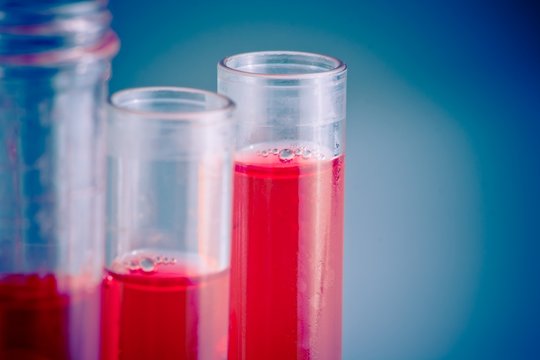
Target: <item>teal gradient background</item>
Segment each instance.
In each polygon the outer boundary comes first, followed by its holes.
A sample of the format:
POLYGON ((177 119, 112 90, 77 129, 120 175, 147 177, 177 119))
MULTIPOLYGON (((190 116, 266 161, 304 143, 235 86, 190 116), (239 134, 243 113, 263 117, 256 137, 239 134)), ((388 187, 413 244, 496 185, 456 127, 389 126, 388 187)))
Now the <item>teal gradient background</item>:
POLYGON ((227 55, 254 50, 296 50, 317 52, 342 58, 349 65, 344 314, 344 359, 540 359, 540 188, 540 66, 540 7, 523 2, 433 1, 253 1, 233 1, 111 0, 114 23, 123 45, 113 64, 112 91, 127 87, 154 85, 180 85, 216 90, 216 63, 227 55))

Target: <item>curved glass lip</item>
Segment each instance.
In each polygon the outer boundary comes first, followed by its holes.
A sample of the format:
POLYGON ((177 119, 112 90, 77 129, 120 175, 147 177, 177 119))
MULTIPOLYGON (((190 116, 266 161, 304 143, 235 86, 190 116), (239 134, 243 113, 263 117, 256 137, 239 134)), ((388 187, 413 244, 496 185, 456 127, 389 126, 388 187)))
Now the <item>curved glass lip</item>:
POLYGON ((229 98, 223 95, 210 91, 199 89, 186 87, 164 86, 150 86, 146 87, 137 87, 121 90, 114 93, 108 98, 108 104, 114 111, 134 115, 145 118, 154 118, 160 120, 169 120, 186 121, 209 118, 213 118, 219 115, 225 115, 232 112, 236 106, 234 102, 229 98), (137 110, 126 107, 118 103, 119 99, 128 95, 143 92, 158 92, 165 91, 176 93, 181 93, 200 94, 219 99, 222 103, 219 107, 207 110, 193 111, 183 111, 169 112, 151 111, 137 110))
POLYGON ((103 59, 112 58, 118 52, 119 46, 119 40, 115 32, 109 30, 98 43, 90 47, 77 47, 65 50, 58 50, 42 52, 31 54, 18 54, 8 55, 0 54, 0 67, 7 66, 55 66, 68 64, 71 62, 77 61, 83 57, 88 60, 97 59, 103 59))
POLYGON ((299 51, 277 50, 273 50, 271 51, 258 51, 241 53, 229 56, 224 58, 218 63, 218 67, 226 71, 242 76, 247 76, 255 78, 283 80, 310 79, 325 78, 329 76, 337 75, 346 72, 347 68, 346 64, 338 58, 317 53, 299 51), (309 57, 317 57, 336 65, 327 70, 313 72, 303 73, 259 73, 241 70, 228 65, 228 63, 235 59, 248 56, 253 56, 255 55, 260 56, 271 55, 293 55, 309 57))

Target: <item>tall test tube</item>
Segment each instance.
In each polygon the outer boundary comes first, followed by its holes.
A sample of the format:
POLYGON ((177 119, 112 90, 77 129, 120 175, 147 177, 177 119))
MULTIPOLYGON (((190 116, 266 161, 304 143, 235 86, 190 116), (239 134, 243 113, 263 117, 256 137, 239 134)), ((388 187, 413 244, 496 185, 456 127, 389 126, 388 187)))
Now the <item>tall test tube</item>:
POLYGON ((342 272, 346 81, 346 67, 339 59, 311 53, 276 51, 248 53, 225 58, 218 64, 218 91, 236 101, 238 128, 234 178, 229 359, 244 359, 341 359, 342 272))
POLYGON ((106 274, 103 283, 103 334, 102 359, 153 359, 219 360, 227 358, 227 343, 232 184, 232 159, 234 147, 234 124, 232 118, 233 102, 220 95, 200 90, 164 87, 131 89, 116 93, 111 98, 111 114, 108 125, 108 209, 106 274))
POLYGON ((97 359, 99 345, 99 292, 104 259, 105 171, 103 116, 111 57, 117 52, 118 40, 109 28, 110 18, 106 1, 62 0, 31 0, 23 1, 7 0, 0 3, 0 359, 97 359))

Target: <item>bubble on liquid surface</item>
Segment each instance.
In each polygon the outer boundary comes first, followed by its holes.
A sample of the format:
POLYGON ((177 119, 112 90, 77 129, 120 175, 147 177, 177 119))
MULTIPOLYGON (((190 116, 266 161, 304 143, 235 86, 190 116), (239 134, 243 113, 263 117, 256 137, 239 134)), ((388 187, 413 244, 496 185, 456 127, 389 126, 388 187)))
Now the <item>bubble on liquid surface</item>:
POLYGON ((305 149, 303 152, 303 158, 305 159, 309 159, 312 155, 312 151, 308 149, 305 149))
POLYGON ((269 155, 268 151, 266 150, 262 150, 260 153, 261 156, 266 157, 269 155))
POLYGON ((140 260, 140 266, 142 271, 146 272, 150 272, 154 271, 155 267, 155 263, 154 262, 151 258, 147 257, 145 257, 140 260))
POLYGON ((127 261, 126 266, 129 270, 134 271, 139 270, 140 268, 138 261, 134 259, 127 261))
POLYGON ((104 284, 106 287, 110 287, 112 284, 114 280, 112 276, 108 275, 105 279, 104 284))
POLYGON ((278 155, 279 159, 283 162, 288 162, 292 160, 295 156, 293 150, 286 148, 281 150, 280 150, 278 155))
POLYGON ((301 148, 297 148, 295 151, 295 155, 299 155, 298 156, 302 155, 303 151, 303 149, 301 148))
POLYGON ((271 150, 272 154, 277 155, 279 153, 279 149, 277 148, 275 148, 271 150))

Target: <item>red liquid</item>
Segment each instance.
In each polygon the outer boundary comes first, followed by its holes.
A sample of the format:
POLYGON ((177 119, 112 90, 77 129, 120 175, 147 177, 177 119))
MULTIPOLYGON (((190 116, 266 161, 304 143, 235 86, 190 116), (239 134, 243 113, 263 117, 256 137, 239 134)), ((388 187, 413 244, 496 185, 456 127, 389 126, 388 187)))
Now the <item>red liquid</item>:
POLYGON ((97 285, 90 291, 83 289, 75 283, 67 284, 72 290, 68 292, 59 291, 58 280, 54 275, 21 274, 3 275, 0 281, 0 359, 33 360, 52 359, 56 360, 71 359, 97 359, 98 337, 99 296, 97 285))
POLYGON ((311 359, 333 360, 341 358, 342 261, 343 237, 343 215, 344 157, 327 160, 316 160, 295 156, 287 162, 280 160, 278 155, 271 155, 241 154, 235 163, 232 260, 231 269, 231 301, 229 351, 230 359, 264 360, 311 359))
POLYGON ((121 359, 131 360, 166 359, 225 359, 227 352, 227 317, 229 276, 228 272, 199 276, 179 265, 169 265, 166 273, 158 269, 151 273, 145 273, 140 270, 126 274, 107 273, 103 283, 102 359, 112 360, 121 359))

